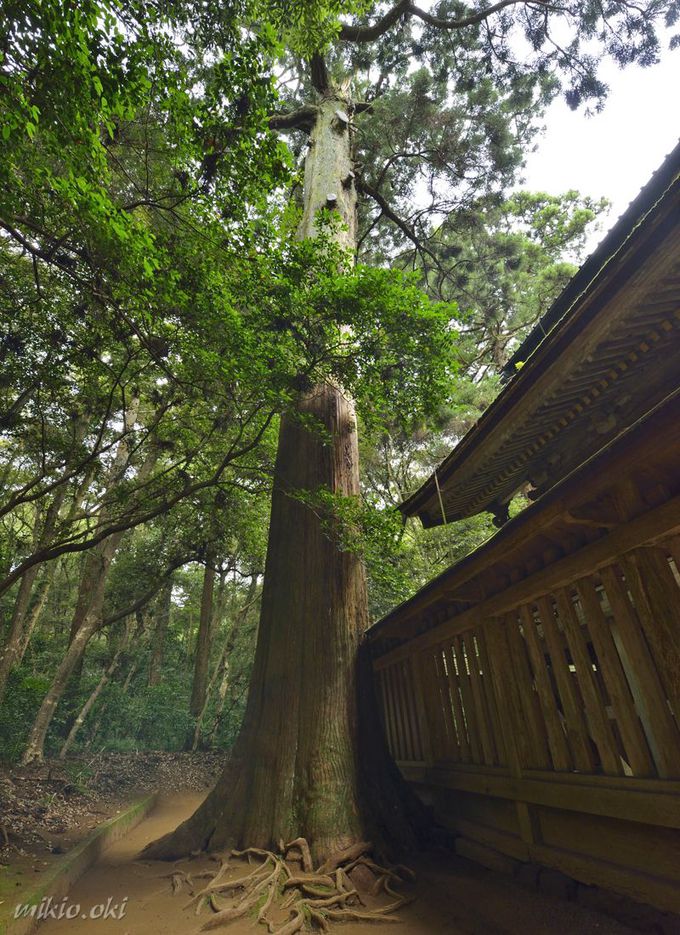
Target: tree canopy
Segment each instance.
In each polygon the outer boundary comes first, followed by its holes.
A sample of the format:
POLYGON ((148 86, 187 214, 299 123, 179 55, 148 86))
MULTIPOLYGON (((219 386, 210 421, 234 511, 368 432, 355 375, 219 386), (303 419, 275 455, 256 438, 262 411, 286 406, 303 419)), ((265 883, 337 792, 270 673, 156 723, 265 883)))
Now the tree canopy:
POLYGON ((0 592, 3 628, 0 686, 10 677, 25 711, 15 754, 80 624, 90 613, 85 679, 47 735, 52 748, 61 743, 94 678, 120 647, 122 679, 130 631, 141 626, 146 664, 131 677, 145 698, 160 643, 168 639, 167 661, 187 694, 206 566, 213 568, 218 639, 211 658, 214 708, 225 668, 219 647, 235 646, 244 685, 253 655, 257 595, 264 569, 269 498, 274 481, 277 431, 281 415, 328 438, 297 403, 314 385, 334 385, 354 400, 364 453, 361 498, 300 489, 299 499, 325 518, 369 571, 373 615, 383 613, 490 532, 485 520, 429 536, 397 522, 392 508, 439 460, 496 394, 500 367, 570 277, 591 224, 605 205, 590 195, 531 193, 519 188, 524 155, 537 138, 546 105, 559 93, 573 106, 598 110, 607 99, 600 63, 653 65, 677 22, 678 1, 585 3, 506 0, 491 5, 445 0, 434 4, 252 0, 226 4, 15 0, 2 5, 0 28, 0 592), (302 163, 324 95, 338 92, 338 132, 351 134, 352 173, 341 181, 358 199, 356 242, 349 254, 338 242, 339 221, 332 196, 317 218, 317 237, 302 240, 297 235, 305 197, 302 163), (86 608, 87 558, 107 563, 100 601, 86 608), (229 641, 243 610, 247 624, 229 641))

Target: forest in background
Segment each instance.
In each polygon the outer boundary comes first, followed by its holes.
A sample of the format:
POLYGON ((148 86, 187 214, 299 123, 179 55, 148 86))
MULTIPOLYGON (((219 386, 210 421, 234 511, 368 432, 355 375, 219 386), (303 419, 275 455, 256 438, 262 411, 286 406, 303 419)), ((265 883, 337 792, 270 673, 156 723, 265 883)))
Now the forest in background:
MULTIPOLYGON (((460 50, 421 48, 417 27, 354 57, 356 91, 365 103, 353 113, 360 178, 357 265, 348 264, 334 242, 331 210, 325 235, 312 242, 296 239, 305 135, 296 99, 306 80, 300 65, 305 42, 322 43, 338 5, 233 4, 221 9, 175 2, 162 12, 148 4, 81 3, 76 11, 50 0, 5 5, 0 55, 2 162, 0 169, 0 470, 2 497, 0 508, 0 748, 5 759, 82 750, 230 748, 241 724, 255 648, 279 418, 294 411, 296 396, 320 380, 333 380, 354 396, 361 428, 362 496, 344 500, 320 491, 298 491, 303 502, 342 526, 345 546, 361 555, 368 575, 371 619, 377 619, 494 531, 484 516, 428 533, 413 522, 404 527, 394 507, 431 472, 499 391, 500 368, 574 273, 588 231, 606 205, 570 190, 560 197, 521 190, 521 162, 560 83, 550 66, 529 75, 501 58, 503 81, 474 79, 484 47, 476 32, 460 50), (445 59, 457 55, 459 79, 452 91, 445 59), (400 152, 405 127, 420 147, 400 152)), ((605 95, 592 76, 582 74, 571 90, 573 104, 605 95)), ((633 58, 654 60, 656 36, 642 31, 633 58)))

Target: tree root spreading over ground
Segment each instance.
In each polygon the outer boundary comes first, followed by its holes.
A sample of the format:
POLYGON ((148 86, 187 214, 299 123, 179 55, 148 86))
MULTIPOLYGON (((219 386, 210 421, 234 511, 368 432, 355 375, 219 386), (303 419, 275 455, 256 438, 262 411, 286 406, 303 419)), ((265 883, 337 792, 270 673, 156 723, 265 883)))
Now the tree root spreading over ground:
POLYGON ((415 878, 413 872, 402 864, 386 869, 369 858, 373 845, 365 842, 351 846, 325 861, 315 872, 307 840, 299 838, 286 845, 279 841, 279 853, 254 847, 231 852, 226 856, 215 856, 220 865, 217 871, 192 874, 178 868, 163 876, 171 880, 173 894, 187 887, 192 897, 184 908, 194 907, 197 916, 208 904, 214 913, 200 928, 200 932, 216 929, 252 913, 256 922, 266 926, 270 935, 290 935, 310 927, 326 933, 331 922, 397 922, 401 920, 393 913, 413 900, 393 888, 415 878), (233 868, 231 857, 255 863, 254 869, 234 879, 224 879, 233 868), (268 917, 274 906, 290 910, 290 919, 277 927, 268 917), (361 893, 375 897, 385 894, 391 901, 385 905, 367 908, 361 893), (355 876, 362 871, 362 883, 370 880, 370 886, 360 891, 350 878, 353 871, 355 876), (203 888, 197 888, 195 880, 208 879, 203 888))

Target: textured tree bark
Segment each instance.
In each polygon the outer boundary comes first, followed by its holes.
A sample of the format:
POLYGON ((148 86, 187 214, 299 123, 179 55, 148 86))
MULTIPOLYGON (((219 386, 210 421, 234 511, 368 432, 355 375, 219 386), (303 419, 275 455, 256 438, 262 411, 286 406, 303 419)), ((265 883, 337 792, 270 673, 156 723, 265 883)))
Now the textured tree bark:
POLYGON ((82 661, 89 641, 101 624, 105 588, 110 566, 124 533, 120 532, 112 535, 87 553, 79 585, 79 593, 74 618, 78 620, 78 627, 71 640, 65 655, 58 667, 33 723, 22 759, 23 764, 43 760, 46 734, 57 706, 65 691, 70 678, 75 669, 82 661))
MULTIPOLYGON (((28 569, 20 580, 7 638, 0 654, 0 704, 4 697, 10 672, 14 666, 20 663, 23 656, 29 613, 29 608, 34 585, 39 569, 38 564, 28 569)), ((32 550, 45 546, 50 541, 66 491, 65 487, 57 492, 50 505, 42 516, 37 512, 35 521, 32 550)))
POLYGON ((59 759, 64 759, 68 751, 73 744, 83 724, 117 667, 120 658, 127 646, 131 635, 132 629, 128 620, 123 637, 108 666, 78 714, 59 753, 59 759))
POLYGON ((37 565, 27 571, 20 580, 19 586, 6 639, 0 654, 0 704, 4 697, 9 677, 11 672, 18 660, 24 632, 24 624, 35 577, 37 573, 37 565))
POLYGON ((27 615, 20 647, 16 660, 17 665, 21 663, 30 643, 31 638, 48 600, 57 570, 57 561, 51 561, 46 567, 34 594, 34 602, 27 615))
MULTIPOLYGON (((215 789, 195 814, 171 834, 146 848, 145 856, 172 860, 198 849, 243 846, 277 847, 278 842, 305 836, 316 863, 365 838, 368 825, 367 809, 375 798, 360 791, 360 773, 357 666, 359 641, 368 624, 366 583, 360 556, 342 549, 332 517, 319 515, 295 494, 325 489, 347 497, 359 496, 358 440, 354 402, 337 386, 324 383, 301 396, 297 415, 281 418, 258 641, 243 725, 227 766, 215 789)), ((300 237, 315 237, 319 209, 332 208, 342 223, 334 235, 353 257, 356 245, 356 204, 348 101, 338 92, 327 90, 317 109, 305 167, 304 203, 300 237)), ((371 758, 387 782, 397 788, 401 781, 386 770, 389 756, 371 758)))
MULTIPOLYGON (((320 517, 296 496, 296 492, 324 489, 347 496, 359 495, 358 445, 354 404, 339 387, 328 384, 315 387, 299 399, 299 415, 311 418, 321 431, 289 415, 281 419, 258 642, 244 723, 230 761, 215 790, 192 818, 149 851, 157 856, 170 857, 199 847, 244 844, 268 847, 303 834, 308 840, 318 860, 360 839, 362 830, 358 800, 355 738, 357 724, 355 662, 360 635, 368 624, 366 587, 362 563, 356 554, 341 550, 328 517, 320 517)), ((328 93, 319 107, 305 167, 305 195, 300 237, 314 237, 319 209, 329 206, 339 213, 338 241, 353 253, 356 239, 356 192, 353 182, 348 103, 340 95, 328 93)))
MULTIPOLYGON (((71 626, 69 647, 61 662, 33 723, 22 759, 23 764, 43 760, 46 734, 58 704, 64 694, 71 676, 81 666, 89 641, 101 624, 105 588, 112 561, 125 534, 124 530, 111 535, 85 553, 76 606, 71 626)), ((129 464, 130 445, 127 435, 118 444, 115 457, 108 476, 107 494, 113 490, 129 464)), ((124 416, 124 424, 129 430, 136 423, 140 399, 134 395, 124 416)), ((157 450, 152 446, 139 470, 139 479, 143 480, 151 472, 158 456, 157 450)), ((100 522, 106 521, 106 511, 102 511, 100 522)))
MULTIPOLYGON (((190 713, 195 718, 201 714, 205 704, 207 688, 213 614, 213 600, 215 577, 215 557, 213 548, 207 548, 200 609, 199 625, 195 653, 193 682, 190 703, 190 713)), ((192 737, 188 743, 191 748, 192 737)))
MULTIPOLYGON (((258 583, 258 577, 255 573, 251 578, 245 602, 238 612, 231 627, 209 684, 206 701, 212 696, 215 685, 217 685, 217 701, 211 726, 206 732, 206 736, 211 737, 216 733, 223 712, 230 680, 230 662, 241 627, 247 616, 248 611, 255 601, 255 596, 258 583)), ((193 749, 197 749, 200 740, 204 711, 197 723, 193 749)))
POLYGON ((341 551, 330 530, 325 529, 316 513, 294 496, 297 489, 314 490, 322 485, 340 494, 358 494, 356 425, 352 406, 335 387, 318 387, 301 401, 300 410, 322 420, 331 440, 324 445, 317 434, 293 419, 283 419, 280 432, 258 644, 244 723, 229 764, 217 786, 201 808, 168 839, 151 848, 149 853, 170 858, 200 847, 244 844, 267 847, 304 833, 319 860, 362 837, 356 782, 356 704, 355 659, 360 634, 368 623, 363 568, 357 555, 341 551))
POLYGON ((172 589, 172 579, 169 579, 162 588, 155 605, 155 614, 156 618, 154 627, 152 651, 149 668, 148 685, 153 686, 159 684, 164 654, 165 640, 170 620, 172 589))

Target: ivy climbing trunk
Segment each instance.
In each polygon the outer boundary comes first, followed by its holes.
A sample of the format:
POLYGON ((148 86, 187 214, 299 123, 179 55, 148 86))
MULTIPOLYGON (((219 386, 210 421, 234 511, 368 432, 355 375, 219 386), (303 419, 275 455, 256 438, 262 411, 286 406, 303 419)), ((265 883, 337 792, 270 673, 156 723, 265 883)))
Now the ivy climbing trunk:
MULTIPOLYGON (((360 557, 339 547, 331 517, 321 517, 296 496, 297 491, 327 490, 352 498, 359 495, 358 441, 354 403, 339 387, 328 383, 314 387, 299 398, 298 413, 281 419, 258 642, 244 723, 229 762, 214 791, 194 815, 173 833, 147 849, 150 856, 169 858, 199 848, 236 844, 268 847, 303 834, 318 861, 363 838, 357 783, 357 748, 356 659, 359 640, 368 623, 365 576, 360 557)), ((328 90, 319 103, 305 168, 304 203, 300 237, 315 237, 318 210, 331 207, 340 216, 336 239, 353 255, 356 237, 356 191, 353 183, 351 141, 347 100, 328 90)))

